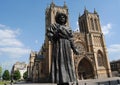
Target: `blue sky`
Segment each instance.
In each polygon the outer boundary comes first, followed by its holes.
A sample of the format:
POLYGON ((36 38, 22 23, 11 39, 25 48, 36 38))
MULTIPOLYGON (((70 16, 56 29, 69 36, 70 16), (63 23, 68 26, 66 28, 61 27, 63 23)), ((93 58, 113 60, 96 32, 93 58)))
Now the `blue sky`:
MULTIPOLYGON (((0 65, 2 65, 3 69, 11 69, 11 66, 17 61, 26 62, 26 64, 29 60, 29 55, 31 50, 35 51, 39 51, 39 50, 41 46, 44 41, 45 29, 45 10, 47 6, 49 6, 52 0, 0 0, 0 65)), ((101 26, 104 34, 105 35, 105 39, 108 52, 109 59, 110 61, 120 59, 120 40, 119 36, 120 28, 119 29, 120 23, 120 10, 119 12, 120 6, 120 0, 116 0, 114 1, 110 0, 53 0, 56 5, 63 6, 64 2, 65 1, 68 7, 69 11, 69 17, 70 25, 72 28, 72 30, 76 30, 78 27, 77 22, 79 14, 83 15, 84 9, 86 7, 88 11, 93 12, 95 8, 98 13, 100 17, 101 26)))

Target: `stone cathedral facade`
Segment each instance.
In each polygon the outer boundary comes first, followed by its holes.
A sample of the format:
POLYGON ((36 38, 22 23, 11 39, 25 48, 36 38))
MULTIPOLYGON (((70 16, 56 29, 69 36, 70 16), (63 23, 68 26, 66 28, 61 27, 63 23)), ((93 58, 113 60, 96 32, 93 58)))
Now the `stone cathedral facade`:
MULTIPOLYGON (((75 45, 80 52, 85 52, 85 54, 76 55, 71 51, 74 64, 74 66, 76 74, 78 80, 86 79, 103 78, 111 77, 111 71, 107 53, 106 44, 105 46, 104 36, 101 29, 100 21, 98 13, 94 10, 94 12, 92 13, 85 9, 83 14, 78 16, 79 30, 81 31, 74 32, 74 36, 73 38, 75 45)), ((29 61, 28 72, 28 78, 34 82, 46 82, 47 78, 49 76, 51 68, 51 62, 52 56, 51 58, 52 48, 52 44, 48 39, 46 35, 45 34, 45 38, 44 43, 42 47, 39 52, 31 52, 29 61)), ((50 25, 51 24, 55 23, 55 16, 57 12, 61 12, 66 14, 68 17, 69 18, 68 8, 65 2, 63 6, 57 6, 52 2, 49 7, 46 8, 45 19, 46 24, 45 27, 45 33, 46 31, 46 30, 50 25)), ((69 20, 68 18, 67 24, 65 24, 69 26, 69 20)))

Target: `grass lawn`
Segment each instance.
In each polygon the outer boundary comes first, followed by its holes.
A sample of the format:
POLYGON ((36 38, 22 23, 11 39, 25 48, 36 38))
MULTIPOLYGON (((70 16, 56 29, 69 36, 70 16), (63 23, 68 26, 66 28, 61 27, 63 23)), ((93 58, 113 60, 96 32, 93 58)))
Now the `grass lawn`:
POLYGON ((9 81, 0 81, 0 85, 4 85, 6 83, 7 84, 11 82, 9 81))

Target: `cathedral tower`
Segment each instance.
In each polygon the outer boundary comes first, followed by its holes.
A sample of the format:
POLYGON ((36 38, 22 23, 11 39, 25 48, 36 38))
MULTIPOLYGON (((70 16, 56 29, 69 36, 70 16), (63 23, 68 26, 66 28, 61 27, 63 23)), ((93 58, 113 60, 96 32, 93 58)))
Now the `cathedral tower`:
POLYGON ((76 57, 75 58, 75 64, 77 75, 78 78, 80 79, 85 78, 83 79, 95 78, 99 78, 110 77, 111 75, 110 64, 109 64, 107 52, 105 43, 104 38, 104 36, 101 29, 99 16, 97 12, 94 9, 94 13, 92 13, 88 12, 88 9, 87 11, 85 7, 84 14, 81 16, 79 16, 78 20, 80 33, 75 33, 74 35, 75 43, 78 45, 75 45, 79 48, 77 49, 82 48, 84 48, 79 50, 81 51, 85 51, 85 55, 80 55, 76 57))
MULTIPOLYGON (((45 16, 46 14, 45 21, 46 25, 45 28, 46 26, 45 33, 46 34, 46 31, 48 27, 50 27, 51 24, 56 23, 55 21, 55 17, 57 12, 61 12, 67 15, 68 17, 68 9, 65 3, 64 4, 63 6, 57 6, 53 3, 55 2, 52 2, 49 7, 46 8, 46 11, 45 16)), ((47 76, 50 72, 51 64, 51 57, 52 53, 51 55, 52 52, 51 47, 52 49, 52 44, 51 43, 48 39, 46 35, 45 34, 45 46, 44 46, 46 50, 45 55, 44 53, 45 59, 45 65, 46 63, 45 67, 46 66, 45 68, 46 72, 45 70, 47 76)), ((69 25, 69 21, 68 19, 66 25, 69 25)))
MULTIPOLYGON (((79 81, 80 80, 85 79, 104 78, 111 77, 111 73, 110 64, 108 59, 107 50, 104 39, 104 36, 101 29, 99 16, 95 9, 93 13, 90 12, 85 8, 83 15, 81 15, 78 17, 79 29, 81 31, 77 32, 79 31, 73 33, 73 38, 75 46, 80 53, 79 55, 76 55, 72 53, 72 57, 75 69, 76 75, 79 81)), ((48 82, 48 78, 50 74, 51 68, 52 45, 51 41, 49 41, 46 35, 46 32, 50 25, 56 23, 55 21, 55 17, 57 13, 57 12, 61 12, 67 15, 67 16, 69 15, 68 10, 68 9, 65 3, 64 4, 63 6, 56 6, 53 1, 46 9, 45 14, 45 40, 40 50, 37 54, 33 52, 32 54, 32 58, 30 55, 30 61, 28 70, 29 76, 32 80, 34 80, 38 79, 38 81, 41 80, 41 82, 48 82), (41 58, 37 61, 37 58, 36 60, 34 59, 38 57, 37 56, 41 58), (40 57, 41 55, 45 57, 42 58, 40 57), (34 74, 31 76, 29 75, 34 74)), ((69 25, 69 16, 66 25, 70 26, 69 25)))

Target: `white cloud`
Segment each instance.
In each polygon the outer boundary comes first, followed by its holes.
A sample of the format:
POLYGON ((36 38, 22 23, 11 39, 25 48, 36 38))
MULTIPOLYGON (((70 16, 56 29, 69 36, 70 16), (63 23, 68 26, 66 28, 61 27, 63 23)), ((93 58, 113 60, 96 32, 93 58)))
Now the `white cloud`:
POLYGON ((108 53, 111 61, 112 60, 116 60, 120 59, 120 44, 112 44, 114 45, 110 45, 108 48, 108 53))
POLYGON ((112 30, 112 26, 109 22, 107 25, 102 26, 102 31, 104 35, 105 35, 109 34, 110 30, 111 28, 112 30))
POLYGON ((19 29, 15 30, 11 30, 10 27, 0 24, 0 38, 1 42, 0 40, 0 46, 23 46, 23 45, 17 38, 17 37, 19 33, 19 29))
POLYGON ((38 44, 38 40, 35 40, 35 44, 38 44))
POLYGON ((30 49, 26 48, 22 42, 17 38, 20 33, 20 30, 19 29, 13 30, 11 30, 13 29, 8 26, 0 24, 0 54, 1 56, 4 55, 2 56, 7 55, 9 57, 13 58, 22 57, 24 55, 28 54, 30 51, 30 49))
POLYGON ((120 44, 113 44, 115 45, 111 45, 109 48, 109 52, 119 52, 120 54, 120 44))
POLYGON ((6 53, 8 56, 9 57, 16 58, 17 56, 17 58, 21 57, 26 54, 29 54, 31 50, 29 49, 17 47, 3 47, 5 48, 0 48, 0 52, 5 55, 6 53))
POLYGON ((3 38, 14 38, 16 35, 17 34, 16 31, 15 31, 8 29, 1 29, 0 27, 0 35, 1 33, 0 39, 3 38))
POLYGON ((20 47, 24 45, 18 40, 14 38, 3 38, 5 39, 2 38, 0 42, 0 46, 19 46, 20 47))
POLYGON ((5 28, 6 30, 6 28, 9 29, 9 27, 5 25, 1 24, 0 23, 0 28, 3 29, 5 28))

